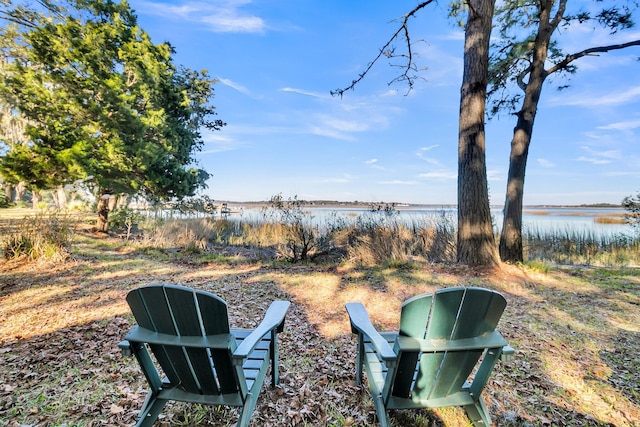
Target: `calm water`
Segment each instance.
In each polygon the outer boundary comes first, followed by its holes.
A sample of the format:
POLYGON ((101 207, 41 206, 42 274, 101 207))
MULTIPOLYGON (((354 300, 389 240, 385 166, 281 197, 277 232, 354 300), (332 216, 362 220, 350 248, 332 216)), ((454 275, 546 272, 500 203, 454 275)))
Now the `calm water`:
MULTIPOLYGON (((603 224, 596 221, 609 219, 618 221, 624 218, 625 209, 609 208, 580 208, 548 207, 525 207, 523 213, 523 227, 525 231, 540 232, 553 232, 588 233, 598 235, 633 234, 634 230, 631 226, 624 224, 603 224)), ((421 206, 413 205, 409 207, 397 207, 398 218, 410 222, 417 223, 442 220, 443 216, 456 225, 456 208, 451 206, 421 206)), ((367 208, 339 207, 312 207, 304 209, 311 218, 313 222, 321 225, 330 223, 338 218, 348 221, 355 221, 361 215, 385 216, 381 212, 373 213, 367 208)), ((264 211, 257 209, 245 209, 240 218, 247 219, 258 219, 262 217, 264 211)), ((498 229, 502 226, 502 208, 492 208, 493 221, 498 229)))

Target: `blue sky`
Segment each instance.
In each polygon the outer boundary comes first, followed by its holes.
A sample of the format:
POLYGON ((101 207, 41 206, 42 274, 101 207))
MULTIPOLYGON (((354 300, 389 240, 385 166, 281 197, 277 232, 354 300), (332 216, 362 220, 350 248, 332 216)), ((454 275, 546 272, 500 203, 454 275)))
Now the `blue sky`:
MULTIPOLYGON (((446 2, 426 8, 411 22, 412 40, 425 40, 415 45, 419 65, 428 67, 412 91, 402 84, 387 85, 398 73, 387 61, 380 62, 355 89, 341 98, 329 95, 331 90, 346 86, 367 66, 397 27, 395 20, 416 6, 418 0, 372 1, 314 0, 238 0, 164 1, 129 0, 142 26, 156 43, 168 41, 176 48, 175 62, 193 69, 207 69, 218 81, 213 102, 220 118, 229 124, 220 132, 203 133, 204 149, 198 156, 200 166, 213 175, 204 193, 217 200, 244 201, 266 200, 276 194, 308 200, 323 199, 345 201, 450 204, 456 203, 459 90, 462 76, 463 31, 446 17, 446 2)), ((619 203, 623 197, 640 191, 640 47, 580 59, 578 72, 570 81, 571 87, 559 93, 549 82, 543 93, 530 149, 525 186, 525 204, 619 203)), ((500 205, 504 200, 510 143, 515 117, 505 115, 487 122, 487 164, 491 204, 500 205)), ((563 42, 569 51, 640 38, 640 28, 614 35, 589 29, 565 30, 563 42)))

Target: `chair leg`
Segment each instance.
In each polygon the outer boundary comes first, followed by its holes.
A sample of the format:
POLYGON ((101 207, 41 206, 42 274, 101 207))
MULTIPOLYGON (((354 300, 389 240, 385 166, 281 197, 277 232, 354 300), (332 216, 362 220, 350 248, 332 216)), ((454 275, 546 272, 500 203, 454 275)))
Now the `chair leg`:
POLYGON ((167 400, 163 399, 159 399, 149 392, 140 412, 140 418, 135 427, 152 427, 155 421, 166 404, 167 400))
POLYGON ((373 397, 373 401, 376 411, 377 416, 381 427, 390 427, 391 425, 389 417, 383 401, 382 396, 378 395, 379 396, 373 397))
POLYGON ((479 398, 475 404, 469 405, 464 406, 465 411, 475 427, 487 427, 491 426, 491 419, 487 408, 482 398, 479 398))
POLYGON ((250 421, 252 413, 253 413, 257 403, 257 393, 255 396, 253 393, 249 392, 246 397, 245 403, 240 412, 237 427, 247 427, 250 421))

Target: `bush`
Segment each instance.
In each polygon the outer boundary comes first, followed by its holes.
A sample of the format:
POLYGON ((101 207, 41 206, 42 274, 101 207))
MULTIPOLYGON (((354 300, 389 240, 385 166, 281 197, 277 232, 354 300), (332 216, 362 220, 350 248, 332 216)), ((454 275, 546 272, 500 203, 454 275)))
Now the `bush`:
POLYGON ((281 195, 277 195, 270 198, 270 203, 273 209, 278 213, 281 222, 285 225, 287 232, 287 242, 281 249, 285 257, 292 262, 305 261, 311 258, 317 252, 319 232, 319 228, 313 225, 313 216, 307 215, 303 209, 304 201, 295 198, 284 201, 281 195))
POLYGON ((43 260, 61 261, 67 259, 71 254, 71 245, 72 233, 71 222, 68 217, 57 212, 42 212, 32 216, 23 218, 18 224, 12 224, 9 229, 13 231, 3 239, 1 245, 3 256, 8 260, 25 256, 32 260, 43 260))
POLYGON ((629 196, 625 197, 622 201, 622 205, 624 209, 628 212, 625 217, 626 221, 633 226, 640 228, 640 193, 635 196, 629 196))
POLYGON ((112 231, 124 234, 127 240, 130 238, 131 234, 137 232, 140 223, 145 220, 145 216, 130 208, 120 208, 111 212, 109 216, 109 225, 112 231))
POLYGON ((5 208, 9 207, 10 203, 10 199, 6 194, 3 188, 0 188, 0 208, 5 208))

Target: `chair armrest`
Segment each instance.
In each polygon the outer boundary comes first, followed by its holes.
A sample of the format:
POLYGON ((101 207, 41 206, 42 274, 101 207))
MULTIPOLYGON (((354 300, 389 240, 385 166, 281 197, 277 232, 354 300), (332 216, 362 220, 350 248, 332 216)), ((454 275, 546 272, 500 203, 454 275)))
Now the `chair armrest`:
POLYGON ((125 337, 125 342, 144 343, 155 345, 161 345, 181 347, 200 348, 227 349, 230 348, 231 334, 223 334, 203 336, 179 336, 154 332, 136 325, 131 330, 125 337))
POLYGON ((286 313, 290 305, 290 301, 273 301, 267 310, 263 319, 256 329, 251 332, 240 344, 233 353, 233 363, 238 365, 242 363, 266 334, 275 330, 280 333, 283 329, 286 313))
POLYGON ((428 353, 433 352, 480 350, 488 348, 497 348, 507 346, 508 342, 504 338, 498 331, 494 331, 477 337, 453 340, 439 339, 421 339, 404 336, 398 336, 396 342, 399 350, 413 352, 424 352, 428 353))
POLYGON ((362 303, 347 303, 345 306, 350 319, 352 332, 361 334, 369 339, 378 353, 382 360, 387 361, 395 360, 397 356, 385 338, 375 329, 370 320, 367 312, 362 303))

